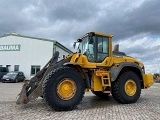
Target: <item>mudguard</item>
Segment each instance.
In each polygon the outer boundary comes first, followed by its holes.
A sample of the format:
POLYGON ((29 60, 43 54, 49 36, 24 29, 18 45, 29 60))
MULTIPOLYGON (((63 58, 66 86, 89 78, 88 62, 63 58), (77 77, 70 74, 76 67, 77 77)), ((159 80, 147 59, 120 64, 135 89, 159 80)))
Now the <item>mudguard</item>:
POLYGON ((119 62, 118 66, 116 65, 112 66, 110 69, 111 76, 111 80, 112 82, 116 80, 119 74, 124 67, 128 67, 137 69, 140 74, 141 74, 141 79, 142 77, 142 73, 143 73, 141 68, 140 67, 137 63, 133 63, 124 62, 120 63, 119 62))

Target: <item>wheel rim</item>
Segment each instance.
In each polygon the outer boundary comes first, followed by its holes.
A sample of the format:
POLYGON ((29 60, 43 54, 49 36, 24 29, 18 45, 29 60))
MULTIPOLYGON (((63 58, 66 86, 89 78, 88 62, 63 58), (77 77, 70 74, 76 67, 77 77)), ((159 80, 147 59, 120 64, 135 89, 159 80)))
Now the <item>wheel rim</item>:
POLYGON ((136 92, 137 88, 136 84, 133 80, 129 79, 131 80, 127 80, 127 82, 125 84, 125 91, 128 96, 133 96, 136 92))
POLYGON ((62 80, 57 86, 57 93, 60 98, 64 100, 69 100, 70 99, 75 95, 76 91, 76 86, 75 82, 71 79, 70 78, 66 78, 62 80))

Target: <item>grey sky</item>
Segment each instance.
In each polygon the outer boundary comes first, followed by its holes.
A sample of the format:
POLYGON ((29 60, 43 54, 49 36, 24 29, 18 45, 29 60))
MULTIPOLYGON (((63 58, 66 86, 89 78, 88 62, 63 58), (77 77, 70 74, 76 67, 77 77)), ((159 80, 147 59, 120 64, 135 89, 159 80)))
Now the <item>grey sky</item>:
POLYGON ((106 33, 110 33, 114 35, 114 44, 120 43, 120 50, 124 51, 129 55, 135 57, 145 63, 147 72, 159 72, 158 64, 160 63, 160 48, 160 9, 160 0, 136 0, 132 1, 128 0, 114 0, 110 1, 106 0, 69 0, 65 1, 53 0, 35 0, 37 1, 29 0, 0 0, 0 35, 12 32, 16 32, 20 34, 25 35, 46 38, 53 39, 58 41, 62 44, 73 50, 72 45, 74 41, 82 35, 89 31, 97 31, 106 33))

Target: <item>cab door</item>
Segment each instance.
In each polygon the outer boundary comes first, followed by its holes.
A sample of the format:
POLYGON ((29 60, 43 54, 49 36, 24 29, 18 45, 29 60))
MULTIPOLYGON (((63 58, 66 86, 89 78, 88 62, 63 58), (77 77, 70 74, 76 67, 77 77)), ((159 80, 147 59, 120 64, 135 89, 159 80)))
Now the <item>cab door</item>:
POLYGON ((96 60, 97 66, 109 66, 111 59, 112 53, 111 55, 112 50, 111 52, 112 47, 110 46, 112 46, 111 42, 111 38, 106 36, 97 36, 96 38, 96 42, 97 46, 95 47, 97 47, 96 51, 97 49, 96 54, 96 60))
POLYGON ((108 37, 104 36, 97 36, 97 41, 96 39, 97 43, 97 50, 96 54, 97 52, 96 61, 98 63, 102 63, 105 59, 105 58, 109 56, 109 50, 108 49, 109 41, 108 37))

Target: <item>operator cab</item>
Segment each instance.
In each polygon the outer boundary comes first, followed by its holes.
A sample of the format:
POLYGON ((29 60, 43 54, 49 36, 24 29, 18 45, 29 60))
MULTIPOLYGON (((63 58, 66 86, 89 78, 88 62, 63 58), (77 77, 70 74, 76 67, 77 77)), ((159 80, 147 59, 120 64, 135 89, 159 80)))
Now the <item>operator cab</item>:
POLYGON ((95 32, 91 32, 86 34, 85 35, 77 40, 79 43, 78 52, 83 54, 87 56, 89 62, 96 62, 100 63, 107 57, 109 57, 110 53, 110 49, 112 49, 108 47, 111 45, 108 45, 112 43, 110 42, 109 41, 111 37, 112 39, 113 35, 104 34, 95 32))

